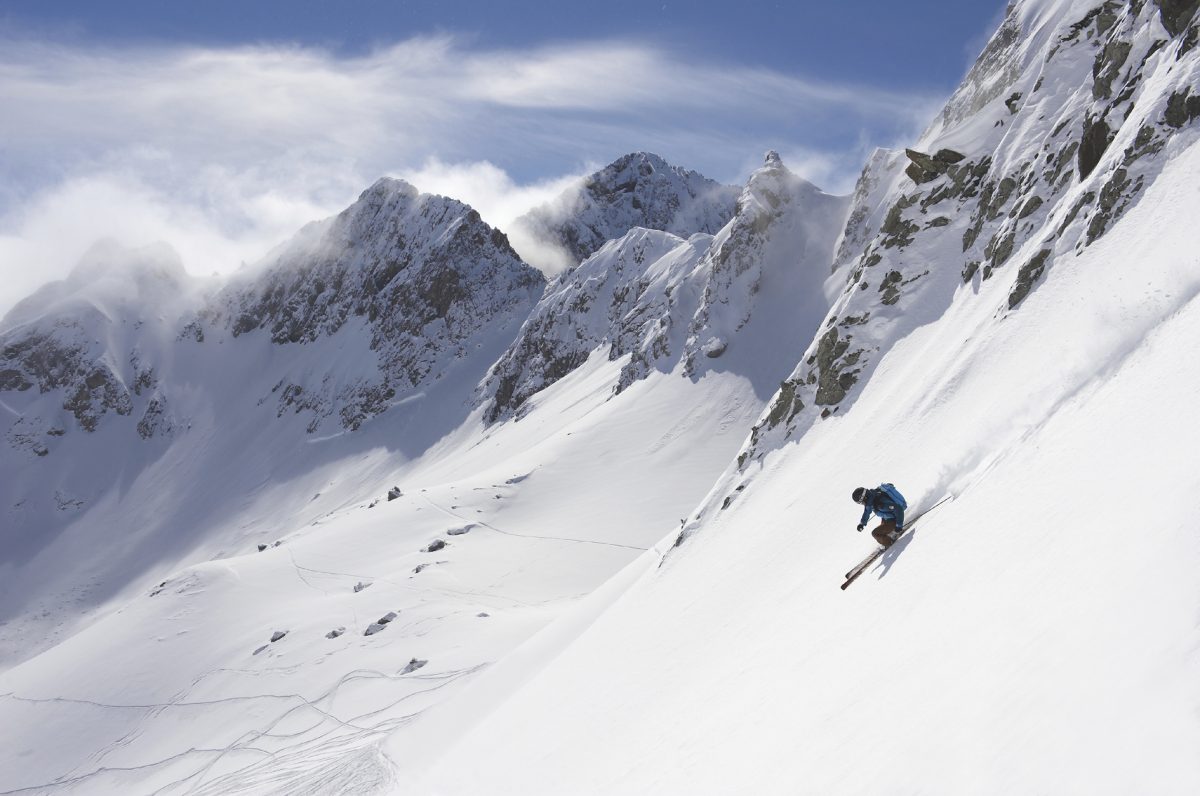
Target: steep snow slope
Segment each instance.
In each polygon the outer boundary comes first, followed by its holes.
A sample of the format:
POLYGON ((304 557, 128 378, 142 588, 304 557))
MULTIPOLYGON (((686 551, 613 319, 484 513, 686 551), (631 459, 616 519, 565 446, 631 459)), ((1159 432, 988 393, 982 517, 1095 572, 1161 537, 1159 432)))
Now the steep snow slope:
MULTIPOLYGON (((478 700, 491 713, 420 776, 395 788, 436 793, 1195 792, 1200 785, 1199 587, 1200 548, 1187 499, 1200 485, 1191 463, 1200 430, 1188 420, 1200 377, 1188 363, 1200 328, 1200 238, 1189 218, 1200 194, 1200 154, 1189 99, 1198 63, 1195 20, 1165 27, 1158 3, 1047 2, 1018 2, 943 115, 909 157, 914 167, 877 195, 885 211, 824 328, 760 422, 737 463, 718 482, 659 566, 643 561, 605 611, 560 629, 531 651, 538 671, 508 700, 478 700), (895 480, 917 509, 954 495, 845 593, 840 576, 872 548, 848 495, 854 486, 895 480)), ((486 676, 468 693, 488 693, 486 676)))
POLYGON ((1164 236, 1161 224, 1181 224, 1200 195, 1200 147, 1179 153, 1137 206, 1100 243, 1052 274, 1022 309, 1022 323, 995 324, 986 304, 965 302, 903 340, 881 365, 851 413, 812 428, 802 441, 767 455, 751 485, 548 664, 548 668, 440 757, 440 764, 412 790, 435 793, 1155 792, 1189 794, 1200 788, 1200 683, 1197 672, 1200 545, 1185 496, 1200 488, 1192 462, 1200 427, 1188 421, 1200 376, 1188 363, 1200 329, 1200 278, 1192 229, 1164 236), (947 493, 955 495, 845 593, 840 576, 872 547, 868 537, 853 532, 858 514, 849 490, 894 479, 919 509, 947 493))
POLYGON ((608 241, 622 236, 634 227, 662 230, 684 238, 696 233, 716 234, 734 215, 738 189, 711 180, 696 172, 672 165, 653 153, 638 152, 626 155, 586 178, 552 202, 532 210, 514 222, 513 234, 539 244, 531 248, 531 256, 545 251, 546 262, 530 261, 552 272, 578 264, 596 252, 608 241))

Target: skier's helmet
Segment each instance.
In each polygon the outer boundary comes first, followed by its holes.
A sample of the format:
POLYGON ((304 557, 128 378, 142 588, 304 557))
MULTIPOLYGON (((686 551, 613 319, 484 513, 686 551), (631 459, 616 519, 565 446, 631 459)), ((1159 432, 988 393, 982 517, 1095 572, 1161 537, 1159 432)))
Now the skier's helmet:
POLYGON ((863 502, 865 495, 867 491, 865 487, 859 487, 853 490, 852 497, 853 501, 860 504, 863 502))

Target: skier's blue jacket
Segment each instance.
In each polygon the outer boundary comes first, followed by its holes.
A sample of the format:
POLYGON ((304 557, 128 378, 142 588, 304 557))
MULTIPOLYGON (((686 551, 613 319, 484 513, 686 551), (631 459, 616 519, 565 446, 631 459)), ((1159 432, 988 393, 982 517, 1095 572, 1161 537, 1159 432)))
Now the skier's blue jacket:
POLYGON ((864 509, 860 524, 865 526, 873 512, 883 520, 895 520, 897 529, 904 530, 904 512, 907 506, 905 499, 891 483, 885 483, 875 489, 867 490, 863 501, 864 509))

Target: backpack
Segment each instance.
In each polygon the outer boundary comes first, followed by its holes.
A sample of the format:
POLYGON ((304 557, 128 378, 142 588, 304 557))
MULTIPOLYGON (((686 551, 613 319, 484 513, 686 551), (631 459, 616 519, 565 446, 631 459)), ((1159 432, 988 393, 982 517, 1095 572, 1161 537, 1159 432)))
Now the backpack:
POLYGON ((899 491, 890 483, 882 483, 879 488, 883 492, 898 506, 902 509, 907 509, 907 505, 906 501, 899 491))

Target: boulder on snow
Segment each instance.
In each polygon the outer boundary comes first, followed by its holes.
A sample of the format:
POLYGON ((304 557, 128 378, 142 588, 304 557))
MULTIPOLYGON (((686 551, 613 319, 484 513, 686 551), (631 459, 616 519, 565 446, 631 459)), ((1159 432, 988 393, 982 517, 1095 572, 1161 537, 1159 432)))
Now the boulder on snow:
POLYGON ((933 156, 911 149, 905 149, 905 153, 911 162, 905 173, 915 182, 919 184, 932 181, 946 172, 953 165, 963 160, 965 155, 947 148, 939 149, 933 156))
POLYGON ((475 527, 475 524, 470 524, 468 525, 448 530, 447 534, 451 536, 463 535, 467 533, 475 527))
POLYGON ((328 632, 325 637, 328 639, 333 639, 338 637, 345 633, 345 627, 338 627, 328 632))
POLYGON ((387 494, 387 499, 389 502, 403 496, 403 494, 398 486, 389 490, 387 494))
POLYGON ((413 657, 400 674, 407 674, 417 670, 425 666, 429 662, 426 660, 419 660, 413 657))
POLYGON ((262 552, 269 548, 267 544, 259 543, 257 547, 258 552, 262 552))
POLYGON ((423 548, 421 552, 435 552, 443 549, 447 546, 446 542, 440 539, 437 539, 432 542, 424 548, 423 548))
POLYGON ((376 622, 370 624, 363 635, 370 636, 383 630, 392 621, 396 618, 397 612, 390 612, 382 617, 376 622))
POLYGON ((273 643, 279 641, 287 635, 288 631, 285 630, 281 631, 275 631, 270 638, 270 642, 273 643))
POLYGON ((727 349, 727 342, 719 338, 715 338, 705 343, 702 350, 706 357, 715 359, 724 354, 727 349))
POLYGON ((367 583, 360 581, 353 587, 353 591, 356 593, 360 592, 372 585, 371 583, 367 583))

